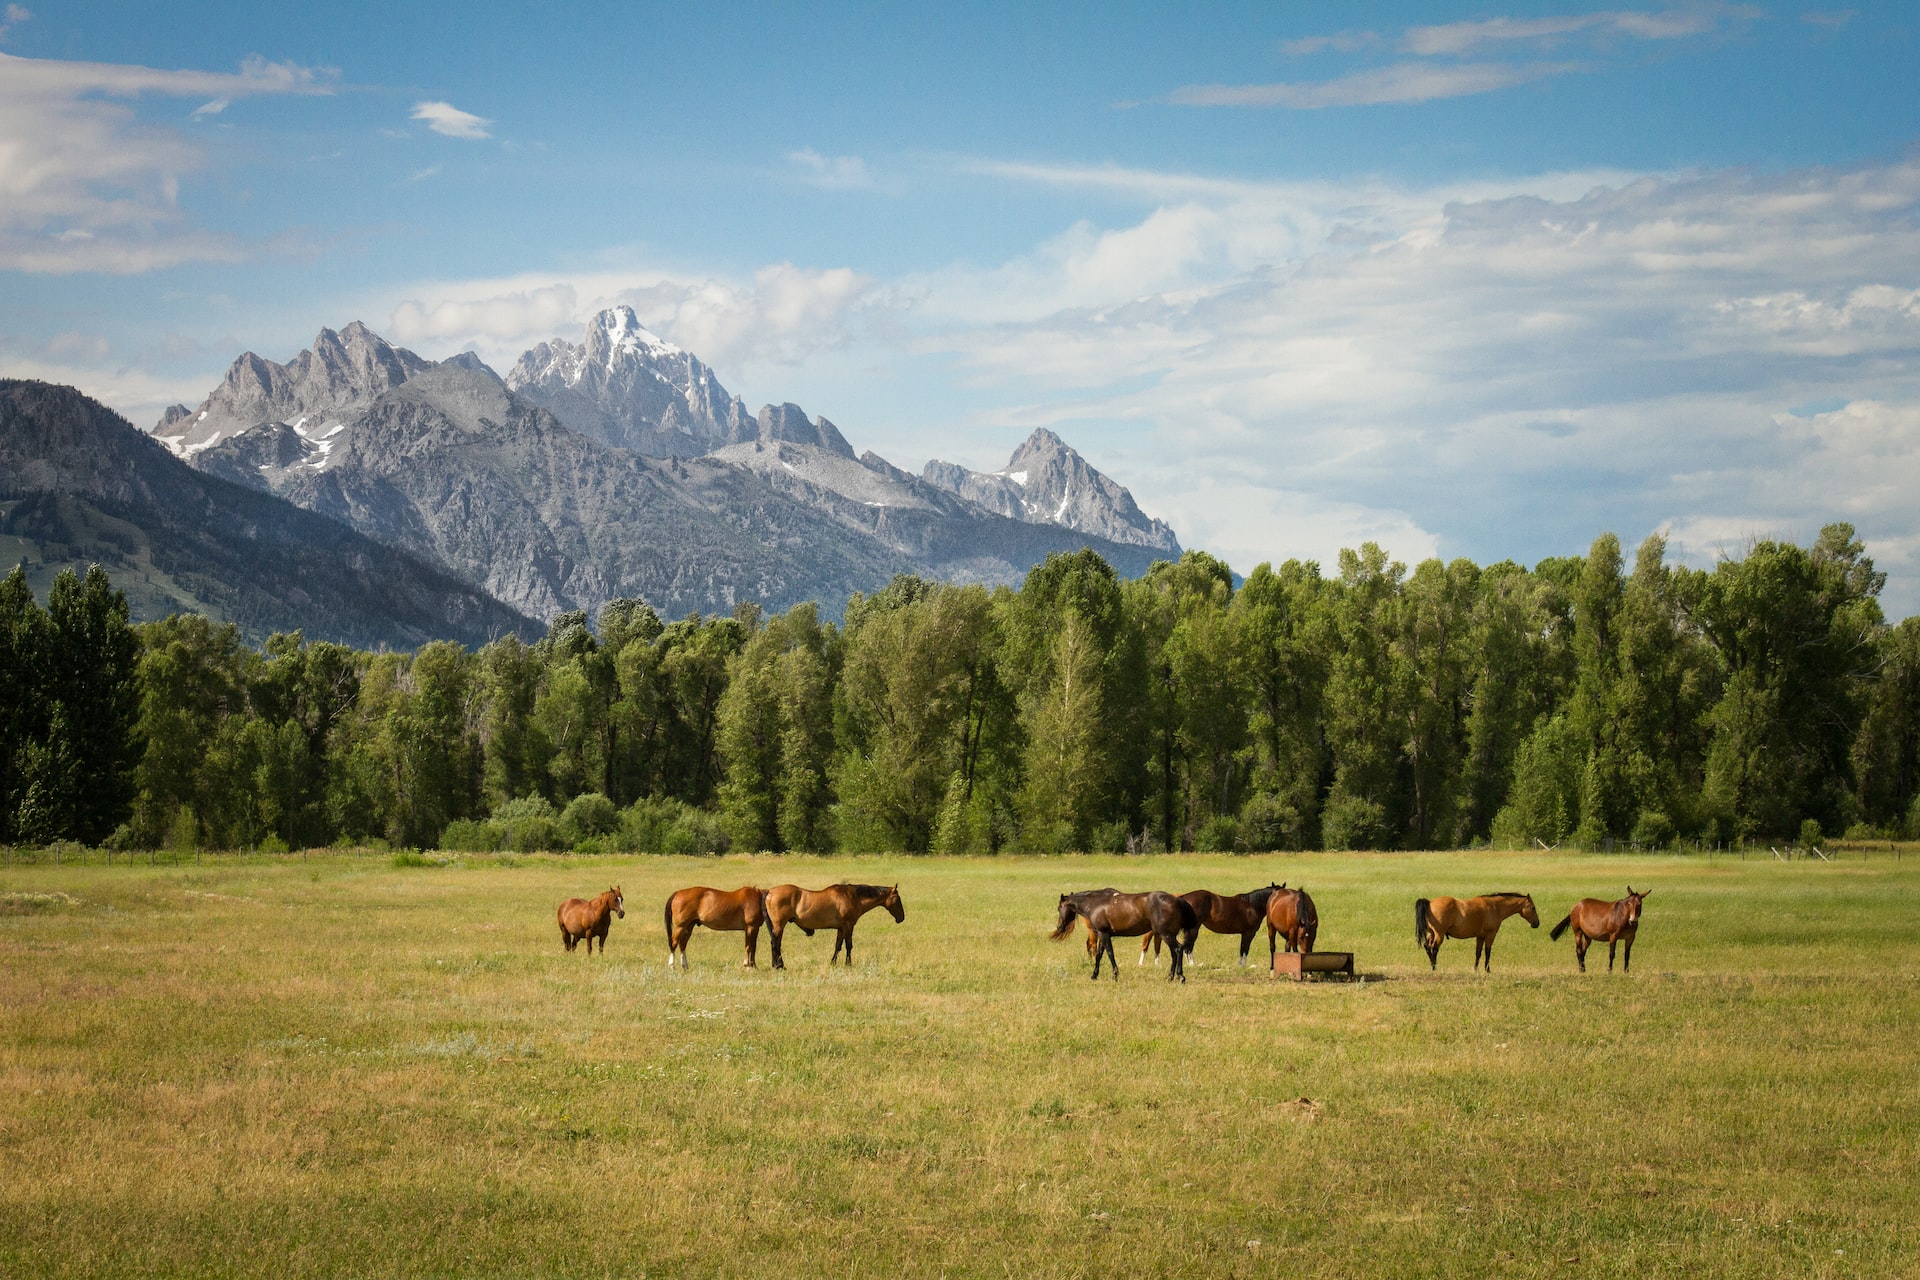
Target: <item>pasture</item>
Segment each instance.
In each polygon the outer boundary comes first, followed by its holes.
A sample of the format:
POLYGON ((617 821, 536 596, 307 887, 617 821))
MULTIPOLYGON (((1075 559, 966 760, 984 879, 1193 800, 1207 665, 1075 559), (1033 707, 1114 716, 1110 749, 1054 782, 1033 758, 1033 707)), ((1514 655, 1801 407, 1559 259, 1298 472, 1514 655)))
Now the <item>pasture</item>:
POLYGON ((1814 864, 1667 857, 1438 853, 1053 859, 476 858, 437 868, 337 856, 177 867, 15 867, 0 873, 0 1275, 193 1275, 1844 1276, 1920 1275, 1920 859, 1814 864), (1232 963, 1236 940, 1202 933, 1184 988, 1134 964, 1138 943, 1116 941, 1122 976, 1093 985, 1082 940, 1047 941, 1060 891, 1093 887, 1247 890, 1273 879, 1309 887, 1320 908, 1320 949, 1357 951, 1364 983, 1281 983, 1232 963), (695 933, 686 973, 667 969, 661 905, 675 887, 899 881, 906 922, 875 911, 860 923, 853 968, 828 969, 832 934, 786 935, 787 972, 741 970, 741 934, 695 933), (1489 976, 1470 973, 1473 943, 1447 942, 1434 975, 1413 933, 1415 896, 1531 889, 1546 928, 1508 920, 1489 976), (1630 976, 1607 973, 1603 943, 1576 975, 1571 939, 1550 945, 1547 932, 1578 896, 1616 897, 1651 886, 1630 976), (554 907, 619 883, 626 896, 602 957, 562 951, 554 907))

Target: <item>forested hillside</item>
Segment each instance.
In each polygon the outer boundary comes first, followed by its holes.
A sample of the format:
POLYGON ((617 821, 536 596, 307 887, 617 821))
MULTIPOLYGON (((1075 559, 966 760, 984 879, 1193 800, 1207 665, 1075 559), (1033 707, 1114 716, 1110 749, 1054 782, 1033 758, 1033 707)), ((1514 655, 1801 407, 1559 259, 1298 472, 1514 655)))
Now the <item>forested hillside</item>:
POLYGON ((183 615, 131 628, 103 574, 63 579, 42 611, 17 572, 0 587, 0 726, 0 841, 105 840, 133 847, 313 845, 345 840, 462 848, 940 850, 1407 848, 1626 840, 1652 846, 1866 829, 1912 836, 1920 822, 1920 618, 1885 626, 1876 598, 1882 582, 1849 525, 1833 524, 1809 547, 1766 541, 1706 572, 1670 565, 1656 536, 1628 564, 1611 534, 1586 555, 1523 565, 1428 561, 1409 572, 1372 543, 1343 554, 1332 577, 1310 562, 1257 567, 1236 590, 1229 567, 1198 551, 1124 582, 1093 552, 1050 556, 1017 591, 901 579, 847 603, 844 627, 822 622, 814 606, 666 622, 635 600, 559 617, 538 644, 508 636, 474 652, 444 641, 407 653, 369 653, 283 634, 252 650, 234 628, 183 615))

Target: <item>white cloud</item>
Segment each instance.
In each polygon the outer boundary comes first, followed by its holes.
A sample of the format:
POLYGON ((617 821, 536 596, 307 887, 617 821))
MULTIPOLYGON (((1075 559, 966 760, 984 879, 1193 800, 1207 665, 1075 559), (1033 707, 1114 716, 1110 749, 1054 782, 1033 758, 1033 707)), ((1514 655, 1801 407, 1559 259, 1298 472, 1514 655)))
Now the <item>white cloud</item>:
POLYGON ((5 40, 13 27, 32 18, 32 13, 21 5, 9 3, 5 6, 3 15, 0 15, 0 40, 5 40))
POLYGON ((1662 11, 1619 10, 1536 18, 1499 18, 1411 28, 1405 34, 1402 47, 1418 56, 1461 55, 1489 45, 1557 43, 1575 35, 1627 37, 1646 40, 1671 40, 1705 34, 1765 17, 1763 11, 1751 6, 1713 3, 1690 5, 1662 11))
POLYGON ((190 118, 197 121, 215 116, 225 111, 230 104, 230 100, 225 98, 217 98, 203 104, 190 113, 190 118))
POLYGON ((1438 64, 1405 62, 1359 72, 1330 81, 1236 85, 1196 85, 1181 87, 1164 98, 1171 105, 1210 107, 1278 107, 1301 110, 1363 105, 1410 104, 1486 93, 1583 69, 1582 64, 1567 62, 1438 64))
POLYGON ((189 261, 237 259, 245 250, 230 239, 188 227, 177 206, 180 183, 205 163, 201 151, 175 130, 143 124, 126 102, 146 97, 194 97, 227 100, 259 95, 331 93, 333 72, 249 57, 237 73, 158 70, 139 66, 29 59, 0 54, 0 267, 37 272, 138 272, 189 261))
POLYGON ((449 137, 466 140, 483 140, 491 137, 488 127, 493 121, 462 110, 445 101, 424 101, 414 104, 410 119, 425 122, 431 131, 449 137))
POLYGON ((859 189, 872 187, 874 183, 863 160, 857 156, 826 156, 810 148, 787 152, 786 159, 808 184, 825 189, 859 189))

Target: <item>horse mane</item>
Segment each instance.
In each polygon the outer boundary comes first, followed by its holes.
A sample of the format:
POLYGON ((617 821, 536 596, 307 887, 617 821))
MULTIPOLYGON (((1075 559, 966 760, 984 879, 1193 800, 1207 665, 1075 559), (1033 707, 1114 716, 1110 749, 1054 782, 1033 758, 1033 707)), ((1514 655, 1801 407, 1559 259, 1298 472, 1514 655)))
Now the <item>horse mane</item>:
POLYGON ((857 898, 884 898, 891 890, 891 886, 879 886, 867 884, 850 884, 846 886, 857 898))
POLYGON ((1516 899, 1530 899, 1531 894, 1509 891, 1504 891, 1480 895, 1487 898, 1516 899))

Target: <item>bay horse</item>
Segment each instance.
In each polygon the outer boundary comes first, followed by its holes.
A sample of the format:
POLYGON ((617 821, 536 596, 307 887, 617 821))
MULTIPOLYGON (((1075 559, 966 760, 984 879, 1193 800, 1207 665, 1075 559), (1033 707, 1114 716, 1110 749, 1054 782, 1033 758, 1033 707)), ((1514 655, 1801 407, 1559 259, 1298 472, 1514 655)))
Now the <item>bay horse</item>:
POLYGON ((1511 892, 1501 892, 1462 900, 1444 896, 1431 899, 1416 899, 1416 939, 1429 955, 1431 969, 1437 970, 1437 955, 1445 938, 1473 938, 1476 943, 1474 969, 1479 969, 1484 954, 1487 973, 1491 973, 1491 952, 1494 941, 1505 919, 1518 913, 1533 929, 1541 926, 1531 895, 1511 892))
POLYGON ((1093 980, 1097 980, 1103 955, 1111 964, 1114 978, 1118 980, 1118 968, 1111 939, 1116 936, 1131 937, 1149 933, 1160 937, 1172 956, 1168 979, 1185 982, 1184 955, 1199 927, 1199 918, 1193 907, 1182 899, 1161 891, 1127 894, 1104 889, 1075 894, 1062 894, 1059 901, 1057 924, 1050 937, 1056 941, 1067 936, 1076 917, 1084 919, 1095 935, 1093 980))
POLYGON ((1623 972, 1630 971, 1631 951, 1641 917, 1643 900, 1651 891, 1636 892, 1628 885, 1626 898, 1612 902, 1596 899, 1582 899, 1550 932, 1550 939, 1557 942, 1571 925, 1575 935, 1576 955, 1580 971, 1585 973, 1585 955, 1592 940, 1609 941, 1609 973, 1613 968, 1616 946, 1624 942, 1623 972))
POLYGON ((1267 900, 1265 919, 1268 928, 1270 949, 1270 967, 1277 973, 1277 953, 1276 938, 1285 937, 1288 952, 1312 952, 1317 935, 1318 925, 1317 907, 1305 890, 1280 888, 1270 894, 1267 900))
MULTIPOLYGON (((1272 894, 1285 888, 1285 884, 1270 884, 1264 887, 1235 895, 1217 894, 1207 890, 1196 890, 1179 896, 1196 910, 1202 927, 1211 932, 1240 936, 1239 966, 1246 966, 1251 946, 1265 920, 1267 904, 1272 894)), ((1144 965, 1150 946, 1157 958, 1161 942, 1157 935, 1149 935, 1142 940, 1139 964, 1144 965)), ((1187 946, 1188 956, 1192 954, 1192 942, 1187 946)))
POLYGON ((835 964, 844 946, 848 968, 852 966, 851 953, 854 928, 860 918, 870 910, 883 907, 898 924, 904 922, 904 908, 897 887, 841 883, 813 892, 788 883, 766 890, 765 899, 773 969, 785 969, 782 949, 784 928, 790 923, 796 924, 810 938, 818 928, 836 929, 836 944, 829 965, 835 964))
POLYGON ((581 939, 587 940, 587 954, 592 955, 594 938, 598 938, 602 955, 613 915, 624 919, 623 896, 621 890, 615 886, 589 900, 570 898, 558 905, 557 918, 565 950, 572 953, 581 939))
POLYGON ((764 891, 750 885, 730 892, 696 886, 678 890, 667 901, 664 914, 671 968, 676 962, 683 969, 687 967, 686 946, 696 925, 722 931, 742 931, 746 934, 744 967, 755 968, 759 930, 767 918, 764 891))

